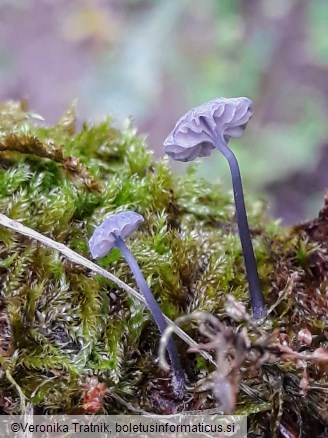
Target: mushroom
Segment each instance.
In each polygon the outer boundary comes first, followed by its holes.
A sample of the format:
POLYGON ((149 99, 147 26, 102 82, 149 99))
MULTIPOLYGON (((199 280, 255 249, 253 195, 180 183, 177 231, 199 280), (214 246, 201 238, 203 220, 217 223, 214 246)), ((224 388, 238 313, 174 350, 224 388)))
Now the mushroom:
POLYGON ((175 127, 164 143, 164 151, 175 160, 182 161, 191 161, 198 157, 209 156, 213 149, 218 149, 228 161, 231 173, 237 220, 239 233, 250 293, 250 297, 253 314, 253 318, 258 319, 266 315, 264 299, 259 279, 255 257, 250 234, 244 199, 240 169, 235 155, 227 145, 231 137, 238 137, 242 135, 253 113, 251 100, 245 97, 239 98, 217 98, 191 110, 178 120, 175 127))
MULTIPOLYGON (((126 211, 109 216, 101 225, 97 227, 89 241, 89 246, 92 257, 97 258, 103 257, 116 246, 120 251, 129 265, 133 273, 139 288, 145 298, 148 308, 152 315, 162 335, 167 326, 164 316, 147 283, 136 260, 126 245, 124 239, 137 229, 138 225, 144 220, 143 216, 132 211, 126 211)), ((182 398, 184 394, 185 382, 185 377, 174 341, 173 340, 167 346, 168 354, 172 365, 173 373, 172 385, 176 396, 182 398)))

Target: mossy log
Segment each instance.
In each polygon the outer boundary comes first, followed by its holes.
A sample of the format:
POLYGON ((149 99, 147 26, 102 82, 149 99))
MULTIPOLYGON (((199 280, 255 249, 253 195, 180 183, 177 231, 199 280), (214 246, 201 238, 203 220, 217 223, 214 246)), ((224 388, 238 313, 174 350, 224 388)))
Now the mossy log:
MULTIPOLYGON (((227 380, 235 396, 234 413, 249 415, 249 436, 264 436, 265 430, 276 434, 284 428, 294 433, 302 431, 303 436, 321 436, 327 421, 328 402, 327 389, 327 292, 328 206, 324 207, 317 220, 292 228, 283 228, 278 222, 267 219, 263 203, 258 201, 246 202, 259 272, 269 313, 268 318, 256 328, 248 321, 236 322, 227 311, 226 298, 228 294, 249 309, 249 298, 231 191, 220 184, 212 184, 198 177, 196 167, 192 166, 182 175, 173 174, 166 159, 156 162, 143 139, 128 125, 120 131, 113 127, 110 118, 96 125, 85 124, 76 132, 74 110, 70 109, 55 126, 46 127, 37 115, 28 112, 23 103, 8 102, 0 106, 0 212, 90 258, 88 242, 94 228, 109 214, 129 209, 141 213, 146 221, 128 243, 164 313, 172 319, 198 311, 205 311, 214 315, 237 336, 247 336, 251 346, 235 374, 238 380, 227 380), (255 356, 252 345, 258 341, 258 336, 262 337, 255 356), (299 358, 301 354, 311 356, 311 360, 299 358)), ((0 409, 3 414, 21 412, 28 402, 37 413, 124 413, 145 411, 164 414, 182 411, 220 409, 220 398, 213 389, 217 384, 214 367, 176 338, 191 388, 183 403, 176 401, 171 392, 168 376, 158 366, 159 333, 147 310, 112 283, 69 261, 55 251, 4 227, 0 227, 0 272, 1 290, 0 313, 0 409), (199 382, 204 378, 213 384, 202 388, 199 382)), ((134 277, 117 249, 98 263, 135 289, 134 277)), ((205 342, 194 323, 183 327, 198 342, 205 342)))

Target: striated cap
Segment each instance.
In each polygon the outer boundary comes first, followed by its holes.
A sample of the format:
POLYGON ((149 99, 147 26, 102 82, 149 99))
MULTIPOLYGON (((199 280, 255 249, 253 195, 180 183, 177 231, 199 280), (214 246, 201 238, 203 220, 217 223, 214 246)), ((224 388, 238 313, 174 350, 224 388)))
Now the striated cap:
POLYGON ((140 223, 144 221, 143 216, 133 211, 127 211, 109 216, 101 225, 97 227, 89 241, 89 248, 93 258, 98 258, 103 257, 109 253, 115 245, 115 242, 118 237, 124 239, 137 229, 140 223))
POLYGON ((215 142, 223 142, 227 144, 231 137, 237 137, 241 136, 245 128, 253 113, 252 108, 252 101, 244 96, 237 98, 217 98, 192 109, 178 120, 175 127, 164 143, 164 149, 167 154, 175 160, 182 161, 191 161, 198 157, 209 156, 214 148, 215 142))

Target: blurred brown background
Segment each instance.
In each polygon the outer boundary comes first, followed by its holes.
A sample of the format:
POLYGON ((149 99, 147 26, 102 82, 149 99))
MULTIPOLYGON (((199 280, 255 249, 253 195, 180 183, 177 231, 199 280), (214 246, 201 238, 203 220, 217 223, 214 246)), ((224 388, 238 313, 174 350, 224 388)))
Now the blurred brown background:
MULTIPOLYGON (((130 115, 141 132, 148 134, 149 142, 158 157, 162 155, 162 143, 180 116, 191 107, 217 96, 231 97, 245 95, 254 101, 255 114, 243 138, 230 143, 239 158, 247 191, 269 200, 271 214, 289 224, 315 216, 322 202, 324 188, 328 186, 328 110, 328 38, 327 34, 328 12, 327 0, 204 0, 200 1, 178 0, 0 0, 0 100, 28 98, 31 109, 43 115, 49 123, 55 122, 74 98, 78 98, 79 119, 100 120, 105 114, 112 114, 118 126, 130 115)), ((202 160, 198 173, 212 180, 220 178, 230 188, 227 166, 222 157, 215 156, 202 160)))

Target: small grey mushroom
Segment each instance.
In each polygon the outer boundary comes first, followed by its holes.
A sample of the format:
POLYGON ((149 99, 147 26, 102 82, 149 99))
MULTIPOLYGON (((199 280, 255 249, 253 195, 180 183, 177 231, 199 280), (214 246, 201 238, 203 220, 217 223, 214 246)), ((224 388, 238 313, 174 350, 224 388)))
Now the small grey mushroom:
POLYGON ((206 103, 191 110, 178 120, 174 129, 164 142, 164 149, 167 154, 175 160, 180 161, 192 161, 198 157, 210 156, 213 149, 215 150, 217 141, 227 144, 231 137, 240 137, 245 129, 248 122, 252 115, 252 101, 244 96, 239 98, 217 98, 206 103))
POLYGON ((103 257, 109 253, 114 248, 118 235, 123 239, 127 238, 131 233, 135 231, 144 220, 143 216, 133 211, 127 211, 112 215, 105 219, 101 225, 97 227, 89 241, 89 246, 92 257, 95 259, 103 257))
POLYGON ((238 137, 242 135, 253 113, 251 100, 245 97, 237 98, 217 98, 191 110, 178 120, 174 129, 166 139, 164 143, 164 151, 175 160, 182 161, 191 161, 198 157, 209 156, 214 149, 219 150, 227 160, 230 168, 234 195, 238 228, 250 291, 250 298, 254 318, 258 319, 264 317, 266 313, 263 295, 258 274, 256 262, 250 234, 244 199, 240 169, 235 155, 228 146, 229 140, 233 137, 238 137))
MULTIPOLYGON (((119 249, 132 270, 138 286, 146 301, 148 307, 162 335, 167 326, 164 316, 145 279, 136 260, 126 245, 124 241, 138 226, 144 220, 143 216, 132 211, 127 211, 109 216, 101 225, 97 227, 89 241, 89 247, 93 258, 98 258, 103 257, 115 247, 119 249)), ((174 392, 177 397, 182 398, 185 390, 185 376, 174 341, 171 339, 167 347, 168 354, 171 362, 173 373, 172 383, 174 392)))

